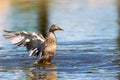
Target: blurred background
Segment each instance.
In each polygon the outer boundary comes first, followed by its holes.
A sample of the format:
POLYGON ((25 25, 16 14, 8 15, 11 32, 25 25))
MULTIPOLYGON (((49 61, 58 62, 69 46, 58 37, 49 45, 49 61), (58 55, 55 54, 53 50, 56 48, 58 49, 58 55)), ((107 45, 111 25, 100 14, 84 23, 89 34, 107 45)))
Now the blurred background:
POLYGON ((105 80, 120 80, 120 24, 120 0, 1 0, 0 3, 0 59, 0 80, 45 80, 43 79, 50 80, 105 80), (59 31, 55 32, 57 39, 57 50, 56 55, 53 60, 53 64, 46 66, 41 65, 37 66, 32 63, 38 59, 35 57, 28 57, 28 53, 24 47, 17 47, 13 45, 3 38, 2 35, 4 34, 3 30, 23 31, 27 31, 40 33, 45 36, 51 24, 55 24, 59 26, 65 30, 63 31, 59 31))

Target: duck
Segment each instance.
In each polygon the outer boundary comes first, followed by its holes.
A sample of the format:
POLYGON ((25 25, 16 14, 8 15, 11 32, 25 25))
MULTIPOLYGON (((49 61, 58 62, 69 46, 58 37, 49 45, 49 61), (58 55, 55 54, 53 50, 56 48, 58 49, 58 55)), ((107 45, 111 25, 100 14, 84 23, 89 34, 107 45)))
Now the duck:
POLYGON ((51 62, 56 53, 56 38, 55 31, 60 30, 64 30, 58 26, 54 24, 50 26, 49 30, 46 35, 46 37, 42 37, 44 36, 40 33, 31 32, 23 31, 18 32, 16 31, 11 31, 5 30, 3 31, 7 33, 2 36, 14 45, 18 46, 22 46, 22 45, 26 47, 26 49, 29 53, 29 56, 35 56, 39 57, 38 60, 37 62, 36 60, 36 63, 41 64, 51 64, 51 62))

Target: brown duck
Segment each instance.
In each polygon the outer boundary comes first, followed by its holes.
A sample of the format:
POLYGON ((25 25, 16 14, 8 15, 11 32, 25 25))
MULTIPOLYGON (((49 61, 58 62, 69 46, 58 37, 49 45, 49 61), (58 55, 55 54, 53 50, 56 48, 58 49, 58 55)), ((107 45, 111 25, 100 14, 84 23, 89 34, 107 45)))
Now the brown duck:
POLYGON ((4 38, 5 38, 11 42, 13 44, 19 46, 23 45, 26 46, 27 50, 29 51, 29 55, 32 56, 39 56, 39 58, 37 62, 37 63, 50 64, 53 57, 54 57, 56 50, 56 37, 54 31, 59 30, 64 30, 62 29, 54 24, 52 25, 51 26, 48 33, 47 34, 45 39, 39 32, 39 34, 32 32, 28 32, 24 31, 20 32, 13 31, 9 31, 3 30, 8 33, 4 35, 3 34, 4 38))

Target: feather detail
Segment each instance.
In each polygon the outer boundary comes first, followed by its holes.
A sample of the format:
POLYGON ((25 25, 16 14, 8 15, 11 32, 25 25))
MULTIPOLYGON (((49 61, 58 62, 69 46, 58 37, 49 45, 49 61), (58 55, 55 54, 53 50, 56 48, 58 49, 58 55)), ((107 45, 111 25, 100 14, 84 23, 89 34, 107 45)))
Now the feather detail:
POLYGON ((21 32, 9 31, 5 30, 4 31, 8 33, 4 35, 3 36, 3 37, 10 41, 12 44, 19 46, 23 45, 26 46, 27 50, 30 52, 29 56, 38 56, 40 54, 41 55, 42 48, 45 41, 45 38, 40 34, 35 34, 37 33, 23 31, 21 32))

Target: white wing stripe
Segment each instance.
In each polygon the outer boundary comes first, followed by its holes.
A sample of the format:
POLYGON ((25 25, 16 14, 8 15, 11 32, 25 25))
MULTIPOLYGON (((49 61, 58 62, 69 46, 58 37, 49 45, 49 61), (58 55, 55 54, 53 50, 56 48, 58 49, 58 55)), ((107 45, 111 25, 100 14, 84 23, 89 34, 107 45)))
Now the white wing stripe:
POLYGON ((43 42, 45 41, 45 40, 39 37, 36 33, 32 33, 33 36, 36 36, 36 38, 43 42))

